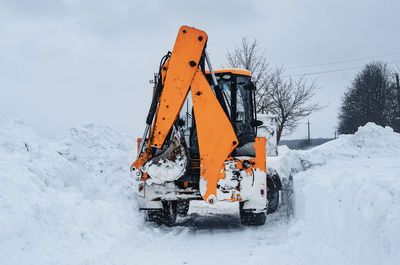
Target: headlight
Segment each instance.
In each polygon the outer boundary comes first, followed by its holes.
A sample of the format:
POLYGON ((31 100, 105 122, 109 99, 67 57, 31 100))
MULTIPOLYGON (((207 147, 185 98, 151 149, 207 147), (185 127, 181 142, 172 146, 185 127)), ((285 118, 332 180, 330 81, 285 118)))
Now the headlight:
POLYGON ((133 167, 131 169, 131 173, 132 177, 134 177, 138 180, 140 180, 142 176, 143 175, 141 171, 136 169, 137 168, 133 167))

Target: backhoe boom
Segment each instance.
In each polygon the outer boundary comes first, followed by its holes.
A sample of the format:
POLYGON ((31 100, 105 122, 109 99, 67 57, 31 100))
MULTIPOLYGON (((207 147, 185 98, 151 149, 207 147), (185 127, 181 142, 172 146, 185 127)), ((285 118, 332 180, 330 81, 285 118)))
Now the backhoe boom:
MULTIPOLYGON (((175 122, 187 96, 189 89, 192 88, 193 107, 196 119, 197 131, 199 140, 200 160, 200 191, 204 200, 212 204, 216 201, 216 196, 217 182, 221 177, 220 170, 223 166, 225 160, 237 145, 238 143, 235 133, 229 120, 219 103, 204 75, 199 68, 199 62, 204 51, 208 37, 205 32, 191 27, 183 26, 180 29, 169 61, 165 63, 162 69, 165 77, 161 94, 146 149, 140 154, 138 159, 132 164, 131 168, 136 171, 141 171, 142 166, 153 158, 154 149, 161 149, 175 122)), ((143 180, 149 177, 146 173, 140 172, 143 180)))

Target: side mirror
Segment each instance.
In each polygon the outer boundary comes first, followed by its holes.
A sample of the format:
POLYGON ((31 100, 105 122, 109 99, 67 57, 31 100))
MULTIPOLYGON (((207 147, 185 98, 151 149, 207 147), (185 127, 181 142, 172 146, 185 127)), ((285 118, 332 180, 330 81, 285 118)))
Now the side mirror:
POLYGON ((254 84, 255 83, 249 83, 243 86, 245 87, 242 87, 246 90, 256 90, 256 88, 254 84))
POLYGON ((252 120, 251 122, 251 126, 254 127, 258 127, 264 124, 263 123, 263 122, 259 120, 252 120))

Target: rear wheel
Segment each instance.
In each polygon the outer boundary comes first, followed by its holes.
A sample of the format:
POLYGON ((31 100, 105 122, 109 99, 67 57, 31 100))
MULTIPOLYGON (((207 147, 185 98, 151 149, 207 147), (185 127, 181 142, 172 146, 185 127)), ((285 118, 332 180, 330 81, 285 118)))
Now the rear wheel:
POLYGON ((270 214, 276 212, 277 208, 278 210, 279 200, 279 190, 275 189, 271 189, 267 190, 267 197, 268 201, 267 214, 270 214))
POLYGON ((255 212, 251 210, 247 209, 243 209, 244 202, 240 202, 239 207, 239 209, 241 224, 251 226, 260 226, 265 224, 266 218, 266 213, 264 212, 255 212))
POLYGON ((271 170, 271 171, 267 176, 267 201, 268 199, 267 208, 267 214, 271 214, 277 211, 279 205, 280 195, 280 191, 282 188, 282 183, 280 178, 277 172, 273 170, 271 170))
POLYGON ((164 201, 163 204, 163 211, 162 209, 163 214, 162 223, 165 225, 170 227, 175 225, 177 216, 177 202, 175 201, 164 201))
POLYGON ((177 214, 180 216, 186 216, 189 210, 190 201, 178 201, 177 204, 177 214))
POLYGON ((177 202, 175 201, 163 201, 162 203, 163 207, 162 209, 156 210, 151 210, 147 211, 147 218, 150 222, 154 222, 158 224, 163 224, 170 227, 175 225, 177 216, 177 202))
POLYGON ((147 213, 147 217, 148 221, 157 223, 158 224, 162 224, 163 214, 161 209, 159 210, 148 210, 147 213))

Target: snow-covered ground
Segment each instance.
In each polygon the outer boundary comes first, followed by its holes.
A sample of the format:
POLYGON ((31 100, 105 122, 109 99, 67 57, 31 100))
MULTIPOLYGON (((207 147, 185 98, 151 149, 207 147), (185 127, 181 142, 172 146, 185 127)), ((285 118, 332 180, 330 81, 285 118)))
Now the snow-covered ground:
POLYGON ((178 226, 171 228, 146 223, 142 214, 138 212, 132 182, 129 175, 129 165, 133 161, 136 147, 135 140, 110 128, 94 124, 87 124, 71 129, 64 135, 54 141, 42 139, 20 121, 0 116, 0 264, 235 264, 399 264, 400 255, 400 135, 392 132, 390 128, 383 128, 369 123, 353 135, 346 135, 321 146, 305 151, 292 151, 281 149, 281 157, 268 159, 269 166, 275 167, 282 176, 293 175, 295 194, 295 216, 288 220, 283 209, 274 214, 268 216, 266 225, 259 227, 244 227, 240 225, 237 204, 221 203, 212 208, 201 201, 191 203, 189 216, 178 219, 178 226))
POLYGON ((310 243, 307 247, 322 253, 321 242, 337 250, 353 264, 400 264, 400 134, 394 133, 391 128, 382 128, 370 122, 353 135, 346 135, 308 151, 298 153, 305 170, 295 175, 296 211, 296 218, 303 223, 302 233, 300 239, 310 243))

